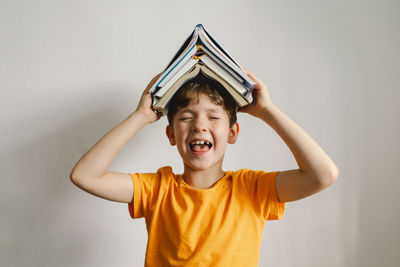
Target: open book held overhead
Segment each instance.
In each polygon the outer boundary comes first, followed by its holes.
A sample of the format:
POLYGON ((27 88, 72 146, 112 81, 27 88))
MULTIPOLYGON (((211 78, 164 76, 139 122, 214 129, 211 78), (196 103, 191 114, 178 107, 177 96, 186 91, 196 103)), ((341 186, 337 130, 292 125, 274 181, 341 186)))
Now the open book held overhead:
POLYGON ((187 81, 195 77, 200 72, 207 77, 215 80, 222 84, 240 107, 242 107, 252 102, 252 91, 256 83, 249 78, 243 68, 235 61, 227 53, 204 28, 202 24, 198 24, 175 55, 157 80, 150 89, 153 100, 153 109, 156 111, 166 115, 168 110, 168 103, 177 90, 187 81))

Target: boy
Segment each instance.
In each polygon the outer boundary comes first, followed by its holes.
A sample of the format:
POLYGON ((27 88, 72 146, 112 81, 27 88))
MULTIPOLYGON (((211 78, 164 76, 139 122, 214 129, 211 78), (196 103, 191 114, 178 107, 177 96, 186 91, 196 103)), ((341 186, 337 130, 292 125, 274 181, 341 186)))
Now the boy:
POLYGON ((301 199, 324 189, 333 183, 338 177, 338 169, 332 161, 316 143, 298 126, 272 104, 267 87, 253 73, 247 73, 256 83, 251 104, 238 110, 261 119, 278 133, 291 150, 300 169, 275 172, 254 171, 245 169, 234 172, 221 170, 226 144, 234 144, 239 134, 239 125, 236 120, 236 110, 234 102, 219 83, 204 78, 197 78, 181 87, 169 104, 167 134, 170 144, 177 147, 184 164, 184 171, 182 175, 173 174, 170 167, 160 168, 157 173, 126 174, 107 171, 113 159, 124 145, 141 129, 146 125, 156 121, 161 117, 151 109, 152 100, 148 90, 158 77, 153 78, 143 93, 137 108, 131 115, 109 132, 92 147, 78 162, 70 174, 72 182, 87 192, 106 199, 128 203, 130 215, 134 218, 145 217, 148 234, 148 242, 145 261, 145 266, 257 266, 263 229, 265 221, 283 218, 285 202, 301 199))

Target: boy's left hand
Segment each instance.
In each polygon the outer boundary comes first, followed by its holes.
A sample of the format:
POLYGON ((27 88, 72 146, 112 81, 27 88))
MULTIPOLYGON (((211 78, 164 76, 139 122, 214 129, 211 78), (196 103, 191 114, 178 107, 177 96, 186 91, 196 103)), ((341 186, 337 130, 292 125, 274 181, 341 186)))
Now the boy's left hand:
POLYGON ((263 114, 265 114, 266 111, 273 106, 269 93, 267 86, 259 79, 252 73, 246 69, 245 70, 250 78, 256 82, 256 84, 253 90, 252 95, 253 99, 252 103, 244 107, 239 108, 238 112, 242 112, 247 113, 254 116, 258 118, 261 118, 263 114))

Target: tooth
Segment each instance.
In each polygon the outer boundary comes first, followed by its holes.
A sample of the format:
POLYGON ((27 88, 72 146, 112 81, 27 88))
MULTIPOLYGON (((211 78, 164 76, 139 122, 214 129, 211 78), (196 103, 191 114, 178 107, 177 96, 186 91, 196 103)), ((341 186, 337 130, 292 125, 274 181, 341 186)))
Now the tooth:
POLYGON ((195 141, 191 142, 191 145, 209 145, 207 146, 211 145, 211 142, 207 141, 199 140, 197 141, 195 141))

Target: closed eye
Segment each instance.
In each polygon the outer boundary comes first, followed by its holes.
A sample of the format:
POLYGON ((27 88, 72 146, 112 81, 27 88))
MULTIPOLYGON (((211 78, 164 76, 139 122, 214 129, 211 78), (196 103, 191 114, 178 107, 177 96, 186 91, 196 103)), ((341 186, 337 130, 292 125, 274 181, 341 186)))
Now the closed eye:
POLYGON ((192 117, 181 117, 179 120, 183 121, 188 120, 192 119, 190 118, 192 117))
POLYGON ((216 120, 220 118, 218 117, 209 117, 209 119, 211 119, 216 120))

